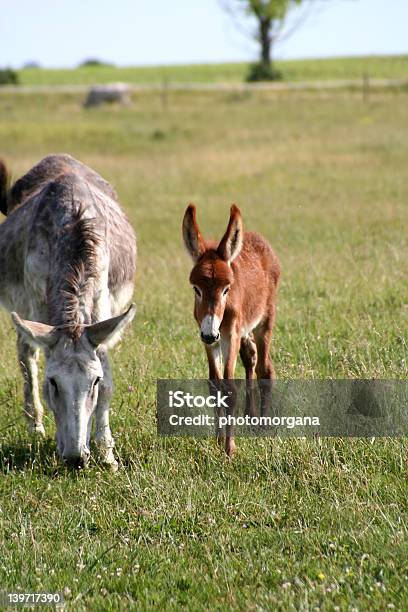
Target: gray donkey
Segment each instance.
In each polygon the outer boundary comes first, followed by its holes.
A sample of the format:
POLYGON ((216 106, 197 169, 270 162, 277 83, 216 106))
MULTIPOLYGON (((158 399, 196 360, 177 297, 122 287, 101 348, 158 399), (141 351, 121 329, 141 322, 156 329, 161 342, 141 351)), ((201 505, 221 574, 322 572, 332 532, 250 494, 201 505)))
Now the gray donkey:
POLYGON ((10 312, 16 329, 18 358, 24 380, 24 411, 31 431, 43 435, 43 410, 39 393, 37 365, 39 349, 43 349, 46 361, 43 395, 55 417, 57 452, 67 464, 77 467, 85 465, 89 458, 89 444, 93 415, 95 415, 95 441, 102 461, 116 470, 117 466, 113 451, 114 443, 109 424, 109 404, 112 393, 112 379, 106 350, 115 343, 124 327, 134 318, 135 305, 122 312, 132 296, 136 257, 136 244, 133 231, 117 201, 117 197, 111 186, 92 170, 68 155, 52 155, 42 160, 10 188, 6 167, 0 162, 0 209, 8 216, 0 226, 0 303, 10 312))

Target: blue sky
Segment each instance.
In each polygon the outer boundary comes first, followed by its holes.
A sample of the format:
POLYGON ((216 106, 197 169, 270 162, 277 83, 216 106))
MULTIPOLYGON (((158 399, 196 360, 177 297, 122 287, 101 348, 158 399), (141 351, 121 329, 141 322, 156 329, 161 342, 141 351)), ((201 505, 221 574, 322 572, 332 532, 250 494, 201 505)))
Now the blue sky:
MULTIPOLYGON (((67 67, 76 65, 85 58, 95 57, 121 65, 142 65, 250 60, 256 57, 256 46, 240 33, 220 5, 220 0, 0 0, 2 15, 0 22, 0 65, 19 66, 32 59, 44 66, 67 67)), ((294 58, 373 54, 408 54, 408 0, 314 0, 314 4, 302 26, 297 29, 291 37, 281 42, 276 49, 276 58, 294 58)))

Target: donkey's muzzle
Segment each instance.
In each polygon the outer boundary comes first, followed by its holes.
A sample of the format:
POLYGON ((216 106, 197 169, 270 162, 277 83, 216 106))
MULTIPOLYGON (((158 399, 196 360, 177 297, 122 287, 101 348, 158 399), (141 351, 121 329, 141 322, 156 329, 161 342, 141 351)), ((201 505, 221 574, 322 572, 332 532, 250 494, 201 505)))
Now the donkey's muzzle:
POLYGON ((65 464, 68 468, 77 469, 85 467, 89 460, 90 455, 89 451, 81 451, 81 455, 63 455, 63 460, 65 464))
POLYGON ((201 332, 201 339, 205 344, 209 345, 214 344, 214 343, 219 341, 220 337, 220 333, 219 332, 215 335, 211 334, 208 335, 201 332))

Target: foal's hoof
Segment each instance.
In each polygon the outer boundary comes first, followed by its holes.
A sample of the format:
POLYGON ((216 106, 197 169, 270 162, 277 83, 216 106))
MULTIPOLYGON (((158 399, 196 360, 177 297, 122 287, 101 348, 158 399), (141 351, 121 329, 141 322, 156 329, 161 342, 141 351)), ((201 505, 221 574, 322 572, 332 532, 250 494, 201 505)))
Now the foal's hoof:
POLYGON ((217 435, 216 440, 217 446, 222 449, 225 447, 225 437, 221 434, 219 435, 217 435))
POLYGON ((226 454, 229 459, 231 459, 233 456, 235 452, 236 448, 235 442, 233 441, 229 441, 231 442, 227 442, 225 449, 226 454))

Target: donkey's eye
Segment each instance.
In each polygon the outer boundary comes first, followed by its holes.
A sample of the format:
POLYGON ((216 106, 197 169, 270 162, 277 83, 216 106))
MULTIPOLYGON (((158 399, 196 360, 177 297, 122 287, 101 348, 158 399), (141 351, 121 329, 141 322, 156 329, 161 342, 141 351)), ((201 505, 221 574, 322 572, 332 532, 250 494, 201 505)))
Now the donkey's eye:
POLYGON ((50 378, 49 381, 50 384, 56 394, 58 393, 58 386, 54 378, 50 378))
POLYGON ((97 377, 94 382, 93 384, 93 388, 96 388, 100 382, 101 381, 101 377, 97 377))
POLYGON ((230 287, 231 286, 228 286, 224 288, 223 292, 223 296, 226 296, 229 291, 230 287))
POLYGON ((199 288, 195 286, 193 287, 194 289, 194 291, 197 296, 201 298, 201 292, 199 288))

